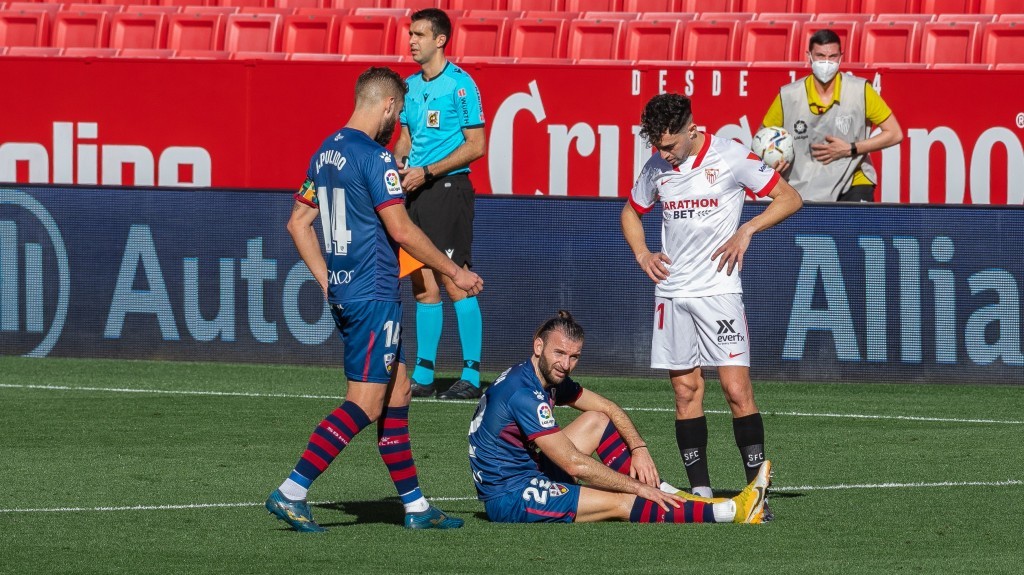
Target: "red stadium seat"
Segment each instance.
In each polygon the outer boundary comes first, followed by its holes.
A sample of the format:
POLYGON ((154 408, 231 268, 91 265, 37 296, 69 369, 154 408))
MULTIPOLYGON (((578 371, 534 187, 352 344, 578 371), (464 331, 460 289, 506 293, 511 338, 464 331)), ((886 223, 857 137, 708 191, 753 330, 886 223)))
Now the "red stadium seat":
POLYGON ((676 12, 680 11, 681 0, 624 0, 623 5, 623 11, 640 13, 647 12, 676 12))
POLYGON ((51 46, 65 48, 79 47, 86 48, 103 48, 109 46, 109 26, 107 21, 108 15, 104 13, 59 12, 54 19, 52 33, 51 46))
POLYGON ((977 0, 920 0, 919 12, 925 14, 959 13, 962 14, 975 13, 977 6, 977 0))
POLYGON ((994 65, 994 70, 1005 70, 1020 71, 1024 71, 1024 63, 999 63, 994 65))
POLYGON ((353 62, 358 62, 384 65, 406 61, 406 56, 398 55, 363 54, 348 54, 346 57, 346 61, 353 62))
POLYGON ((619 58, 622 51, 622 45, 624 22, 615 20, 585 20, 581 19, 570 22, 567 34, 567 57, 577 60, 583 59, 590 60, 601 59, 605 60, 619 58))
POLYGON ((695 13, 707 11, 720 12, 734 12, 739 10, 739 0, 681 0, 681 4, 679 10, 682 12, 693 12, 695 13))
POLYGON ((563 19, 568 22, 581 17, 581 13, 577 12, 559 11, 550 11, 532 10, 524 13, 523 18, 526 19, 563 19))
POLYGON ((155 0, 100 0, 99 4, 104 5, 117 5, 132 9, 139 6, 147 6, 155 3, 155 0))
POLYGON ((768 12, 766 13, 760 13, 756 15, 755 20, 760 21, 771 21, 782 22, 786 21, 801 22, 799 23, 810 21, 814 19, 814 15, 807 13, 782 13, 768 12))
POLYGON ((565 11, 565 0, 508 0, 508 9, 512 10, 529 11, 533 10, 552 11, 565 11))
POLYGON ((644 13, 641 13, 639 19, 645 21, 677 21, 686 22, 694 20, 698 18, 698 14, 691 12, 648 12, 644 13))
POLYGON ((241 14, 274 14, 283 17, 294 14, 297 8, 277 7, 266 7, 244 6, 239 8, 238 13, 241 14))
POLYGON ((617 12, 622 11, 622 0, 565 0, 565 10, 569 11, 582 12, 596 11, 617 12))
POLYGON ((332 17, 340 17, 349 15, 353 13, 353 9, 341 8, 325 8, 299 7, 301 8, 296 8, 295 15, 327 16, 332 17))
POLYGON ((508 10, 508 0, 450 0, 449 5, 450 9, 467 11, 474 10, 508 10))
POLYGON ((1006 22, 1024 22, 1024 13, 1019 14, 1005 14, 997 15, 996 21, 1001 23, 1006 22))
POLYGON ((166 47, 167 27, 167 15, 157 13, 153 14, 137 13, 120 13, 113 16, 110 23, 110 47, 120 49, 160 49, 166 47))
POLYGON ((409 18, 414 11, 408 8, 390 8, 368 7, 357 7, 352 10, 352 14, 360 16, 386 16, 394 18, 409 18))
POLYGON ((614 20, 629 21, 639 19, 640 14, 636 12, 627 12, 623 11, 617 12, 595 11, 589 11, 587 12, 583 12, 580 17, 586 20, 614 20))
POLYGON ((64 57, 91 58, 112 58, 117 57, 118 50, 108 47, 104 48, 98 47, 69 47, 61 49, 60 55, 64 57))
POLYGON ((807 52, 810 38, 816 31, 823 29, 829 29, 833 31, 839 36, 843 54, 843 59, 848 62, 859 62, 860 46, 860 28, 861 24, 855 21, 825 21, 815 20, 803 23, 799 43, 801 53, 807 52))
POLYGON ((764 21, 743 22, 741 30, 741 40, 738 60, 751 62, 758 61, 789 62, 800 60, 800 23, 793 21, 786 22, 764 21))
POLYGON ((935 21, 940 22, 976 22, 980 24, 985 24, 996 21, 996 14, 938 14, 935 21))
POLYGON ((285 17, 283 22, 282 41, 282 50, 287 53, 326 53, 337 52, 340 24, 337 17, 326 15, 293 15, 285 17))
POLYGON ((885 13, 876 15, 874 21, 883 23, 888 22, 911 23, 919 23, 923 25, 925 23, 935 21, 937 15, 931 14, 908 14, 896 13, 892 14, 885 13))
POLYGON ((1005 63, 1024 63, 1024 23, 1010 22, 988 23, 982 31, 980 62, 992 64, 1005 63))
POLYGON ((0 13, 0 45, 11 47, 41 47, 49 43, 50 29, 50 16, 47 12, 5 11, 0 13))
POLYGON ((181 11, 181 7, 177 6, 145 5, 131 6, 129 12, 139 14, 161 14, 168 15, 182 12, 181 11))
POLYGON ((191 57, 179 53, 183 52, 187 54, 202 51, 218 51, 223 50, 223 40, 226 16, 215 14, 174 14, 169 17, 168 22, 167 48, 176 51, 175 57, 191 57))
POLYGON ((524 18, 513 22, 510 29, 509 50, 508 55, 520 58, 566 58, 567 22, 563 19, 546 19, 524 18))
POLYGON ((235 52, 230 52, 229 59, 236 60, 286 60, 288 55, 282 52, 249 51, 233 51, 235 52))
POLYGON ((980 0, 978 8, 978 13, 995 14, 1024 14, 1024 0, 980 0))
POLYGON ((481 56, 507 56, 508 50, 510 28, 507 18, 464 18, 459 19, 453 26, 452 38, 447 51, 454 57, 481 56))
POLYGON ((29 12, 45 12, 49 15, 50 21, 56 16, 57 12, 61 11, 64 5, 59 3, 47 2, 30 2, 19 1, 9 3, 6 10, 12 12, 24 11, 29 12))
POLYGON ((339 62, 344 61, 348 58, 344 55, 338 54, 324 54, 316 53, 297 52, 288 54, 288 60, 299 61, 316 61, 339 62))
POLYGON ((920 27, 918 23, 910 22, 870 22, 863 25, 861 32, 861 42, 860 61, 868 64, 891 63, 912 63, 917 62, 920 49, 920 27))
POLYGON ((740 0, 739 11, 744 12, 758 13, 765 12, 799 12, 803 9, 801 0, 740 0))
POLYGON ((229 15, 239 13, 240 8, 236 6, 182 6, 180 13, 191 15, 223 15, 225 18, 229 15))
POLYGON ((852 13, 819 13, 812 18, 813 21, 836 22, 855 22, 862 23, 877 20, 874 14, 852 13))
POLYGON ((802 11, 813 14, 830 13, 858 13, 860 10, 860 0, 803 0, 802 11))
POLYGON ((972 23, 934 22, 925 24, 922 30, 922 35, 920 61, 927 64, 948 63, 973 63, 978 62, 980 43, 979 23, 972 23))
POLYGON ((919 13, 918 9, 920 0, 862 0, 861 12, 870 14, 893 13, 919 13))
POLYGON ((391 0, 391 6, 397 8, 407 8, 414 12, 426 8, 437 8, 443 10, 449 9, 448 0, 391 0))
POLYGON ((324 7, 337 8, 352 10, 361 7, 376 7, 378 4, 377 0, 324 0, 324 7))
POLYGON ((339 53, 349 55, 394 55, 396 22, 394 18, 386 16, 366 16, 354 15, 342 17, 340 21, 339 53))
POLYGON ((177 6, 181 7, 190 6, 206 6, 206 0, 159 0, 159 5, 168 6, 177 6))
POLYGON ((671 60, 678 59, 682 51, 683 25, 682 21, 649 21, 639 20, 625 23, 622 58, 629 61, 671 60))
POLYGON ((230 52, 221 50, 184 49, 174 51, 172 58, 177 59, 217 60, 226 60, 230 58, 230 52))
POLYGON ((165 59, 173 57, 175 51, 167 49, 144 49, 126 48, 118 51, 118 57, 123 58, 140 58, 165 59))
POLYGON ((289 8, 295 10, 302 8, 324 8, 324 0, 274 0, 272 5, 281 8, 289 8))
POLYGON ((742 22, 754 20, 755 14, 748 12, 701 12, 696 19, 707 21, 737 21, 742 22))
POLYGON ((53 57, 60 56, 61 48, 46 46, 12 46, 7 48, 6 55, 11 56, 53 57))
POLYGON ((516 63, 516 58, 505 56, 506 57, 484 56, 463 56, 455 59, 456 63, 465 68, 466 66, 481 64, 512 64, 516 63))
POLYGON ((505 10, 479 10, 475 9, 468 11, 465 15, 465 17, 472 18, 507 18, 514 19, 524 17, 525 12, 521 11, 505 10))
POLYGON ((681 56, 682 60, 699 61, 731 61, 735 60, 739 50, 740 30, 740 21, 713 21, 695 20, 684 24, 682 51, 681 56))
POLYGON ((124 5, 104 4, 89 4, 88 3, 67 3, 61 5, 61 11, 88 13, 102 12, 109 15, 123 11, 124 5))
POLYGON ((281 26, 282 16, 275 14, 236 14, 227 16, 225 32, 225 49, 231 52, 280 52, 281 38, 281 26))
POLYGON ((240 8, 247 7, 263 7, 268 5, 268 0, 211 0, 210 5, 226 7, 227 6, 240 8))

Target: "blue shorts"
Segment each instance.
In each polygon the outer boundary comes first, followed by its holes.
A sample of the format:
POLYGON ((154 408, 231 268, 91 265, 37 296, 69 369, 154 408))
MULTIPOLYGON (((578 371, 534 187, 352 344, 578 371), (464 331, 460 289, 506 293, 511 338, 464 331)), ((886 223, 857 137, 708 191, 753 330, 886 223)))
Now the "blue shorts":
POLYGON ((343 304, 332 304, 330 308, 344 345, 344 364, 346 377, 353 381, 389 384, 398 363, 405 363, 401 343, 401 325, 402 311, 400 302, 374 301, 360 301, 343 304))
POLYGON ((581 487, 573 483, 553 482, 544 475, 538 473, 524 488, 511 491, 485 502, 485 508, 489 519, 494 522, 509 523, 532 523, 537 522, 560 523, 572 523, 577 515, 581 487))

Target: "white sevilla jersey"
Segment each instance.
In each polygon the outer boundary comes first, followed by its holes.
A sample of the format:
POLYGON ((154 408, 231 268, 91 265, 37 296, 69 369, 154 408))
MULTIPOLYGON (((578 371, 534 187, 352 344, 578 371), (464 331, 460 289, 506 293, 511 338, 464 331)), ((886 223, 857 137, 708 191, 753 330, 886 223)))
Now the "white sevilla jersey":
POLYGON ((711 255, 734 234, 738 227, 747 189, 761 198, 771 192, 779 178, 778 174, 744 146, 734 141, 705 134, 705 142, 699 151, 675 169, 658 154, 654 154, 644 167, 631 192, 630 203, 641 214, 648 213, 660 199, 663 209, 662 250, 671 260, 668 279, 658 282, 655 293, 661 297, 695 297, 743 292, 738 272, 734 268, 732 276, 726 274, 727 268, 717 271, 719 260, 711 260, 711 255))

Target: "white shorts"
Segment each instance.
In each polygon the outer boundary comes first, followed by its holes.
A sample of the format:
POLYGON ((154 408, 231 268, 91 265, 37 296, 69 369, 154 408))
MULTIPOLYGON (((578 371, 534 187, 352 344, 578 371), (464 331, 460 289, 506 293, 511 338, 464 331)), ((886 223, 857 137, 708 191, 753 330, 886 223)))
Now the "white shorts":
POLYGON ((651 367, 656 369, 685 370, 701 366, 749 366, 749 339, 742 294, 735 293, 689 298, 665 298, 656 296, 651 355, 651 367))

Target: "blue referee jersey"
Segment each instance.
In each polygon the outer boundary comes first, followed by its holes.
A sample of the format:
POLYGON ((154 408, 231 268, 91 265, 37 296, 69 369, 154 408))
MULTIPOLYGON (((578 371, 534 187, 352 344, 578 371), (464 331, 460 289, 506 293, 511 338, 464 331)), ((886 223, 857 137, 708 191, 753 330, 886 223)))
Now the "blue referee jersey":
POLYGON ((344 128, 327 138, 311 159, 305 183, 295 196, 297 200, 319 209, 328 273, 328 299, 333 304, 372 300, 400 302, 398 246, 388 235, 377 214, 380 209, 396 204, 403 204, 405 198, 392 154, 363 132, 349 128, 344 128))
MULTIPOLYGON (((408 128, 411 136, 410 166, 422 166, 438 162, 449 155, 466 141, 462 129, 482 127, 484 122, 480 92, 471 77, 457 65, 447 62, 441 73, 428 81, 424 77, 422 71, 407 78, 409 91, 405 98, 405 104, 400 116, 401 123, 408 128)), ((470 168, 464 167, 449 173, 468 173, 470 168)))

